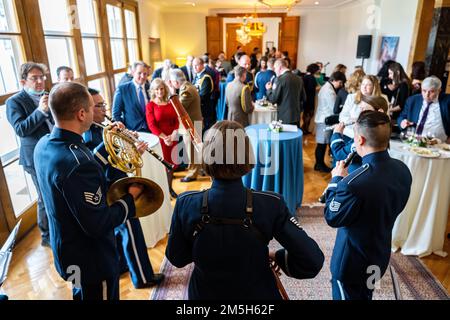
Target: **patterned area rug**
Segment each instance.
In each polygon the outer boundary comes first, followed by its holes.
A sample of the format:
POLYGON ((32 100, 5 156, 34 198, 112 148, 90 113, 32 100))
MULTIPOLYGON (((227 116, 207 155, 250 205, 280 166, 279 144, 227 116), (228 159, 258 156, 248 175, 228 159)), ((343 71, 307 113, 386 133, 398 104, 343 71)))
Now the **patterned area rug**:
MULTIPOLYGON (((324 266, 319 274, 314 279, 306 280, 298 280, 282 275, 281 280, 291 300, 331 300, 331 289, 329 265, 335 237, 336 230, 328 226, 323 218, 323 207, 317 206, 303 206, 298 213, 300 223, 310 237, 316 240, 324 253, 326 258, 324 266)), ((448 300, 450 297, 439 282, 422 263, 417 257, 405 256, 399 253, 392 253, 390 264, 396 272, 402 300, 448 300)), ((150 300, 187 300, 187 290, 190 275, 193 269, 193 264, 180 269, 173 266, 165 258, 160 271, 167 276, 163 283, 152 291, 150 300)), ((388 269, 374 293, 374 300, 395 300, 392 277, 388 269)), ((272 241, 269 247, 276 248, 281 247, 276 241, 272 241)))

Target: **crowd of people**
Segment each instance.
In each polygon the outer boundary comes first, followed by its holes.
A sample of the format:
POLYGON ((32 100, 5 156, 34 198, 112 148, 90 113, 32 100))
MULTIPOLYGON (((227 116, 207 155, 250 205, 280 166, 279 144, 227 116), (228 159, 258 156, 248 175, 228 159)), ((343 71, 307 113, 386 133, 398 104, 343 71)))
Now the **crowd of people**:
MULTIPOLYGON (((189 299, 241 298, 246 299, 281 299, 269 266, 269 258, 275 261, 287 275, 301 279, 315 277, 322 267, 325 258, 317 243, 306 234, 278 194, 245 189, 240 178, 253 168, 252 149, 244 130, 257 100, 266 99, 277 106, 277 119, 300 128, 305 136, 315 131, 316 146, 314 170, 332 173, 332 180, 326 192, 325 218, 329 226, 339 228, 331 262, 333 299, 371 299, 373 288, 367 288, 367 267, 377 265, 384 274, 390 257, 390 240, 393 224, 408 200, 412 177, 404 163, 390 158, 387 151, 392 134, 413 126, 418 134, 432 136, 450 142, 450 97, 441 93, 442 82, 434 76, 426 77, 423 63, 414 63, 412 78, 407 76, 401 64, 388 60, 377 76, 368 74, 358 66, 347 79, 345 65, 337 65, 328 78, 322 71, 324 65, 319 62, 309 64, 304 73, 293 69, 287 52, 280 52, 273 48, 262 55, 257 47, 249 56, 239 48, 231 60, 227 61, 222 51, 216 59, 207 54, 200 57, 188 56, 185 66, 176 66, 169 60, 153 72, 143 61, 135 61, 120 81, 114 95, 111 111, 113 126, 139 132, 150 132, 159 137, 164 159, 176 168, 180 165, 178 147, 182 144, 188 147, 188 172, 181 182, 192 182, 199 174, 210 175, 213 181, 211 189, 200 192, 191 192, 178 196, 172 187, 173 170, 166 170, 170 195, 177 198, 166 255, 177 268, 194 261, 195 267, 189 285, 189 299), (241 150, 234 150, 234 161, 218 164, 207 157, 221 149, 224 159, 229 160, 224 142, 229 131, 243 140, 245 163, 237 161, 241 150), (169 98, 176 94, 196 128, 180 128, 179 115, 169 98), (218 122, 216 109, 221 81, 226 81, 227 120, 218 122), (204 138, 203 154, 194 147, 194 143, 184 131, 195 130, 204 138), (274 237, 284 248, 270 253, 267 244, 274 237), (331 151, 335 169, 324 163, 328 145, 331 151), (348 169, 345 160, 355 151, 357 155, 348 169)), ((20 163, 31 176, 38 192, 38 225, 44 246, 51 246, 57 270, 64 280, 71 279, 71 266, 79 266, 82 276, 73 286, 73 299, 119 299, 119 274, 129 269, 134 287, 144 288, 161 283, 165 275, 153 273, 139 220, 135 216, 135 202, 144 188, 139 184, 129 185, 128 194, 109 206, 105 196, 110 185, 126 175, 110 165, 98 124, 105 120, 107 106, 99 92, 74 81, 74 72, 68 67, 57 68, 58 82, 48 94, 45 90, 47 66, 29 61, 22 65, 20 71, 22 90, 7 100, 7 117, 21 141, 20 163)), ((136 146, 142 154, 148 146, 142 142, 136 146)))

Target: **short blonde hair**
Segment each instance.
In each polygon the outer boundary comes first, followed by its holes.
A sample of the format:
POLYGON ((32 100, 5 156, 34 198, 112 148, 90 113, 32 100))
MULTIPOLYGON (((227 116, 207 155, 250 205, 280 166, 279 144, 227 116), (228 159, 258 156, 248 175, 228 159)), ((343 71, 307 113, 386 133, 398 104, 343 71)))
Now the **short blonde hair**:
POLYGON ((231 180, 238 179, 250 172, 254 168, 255 159, 249 138, 242 125, 234 121, 225 121, 218 122, 211 127, 205 135, 203 149, 203 161, 202 166, 206 173, 213 178, 220 179, 231 180))
POLYGON ((166 103, 169 99, 169 96, 170 92, 169 88, 164 81, 160 78, 155 78, 151 83, 150 88, 150 92, 151 100, 153 100, 157 97, 156 96, 155 92, 157 88, 158 88, 162 85, 164 87, 165 93, 163 98, 166 103))

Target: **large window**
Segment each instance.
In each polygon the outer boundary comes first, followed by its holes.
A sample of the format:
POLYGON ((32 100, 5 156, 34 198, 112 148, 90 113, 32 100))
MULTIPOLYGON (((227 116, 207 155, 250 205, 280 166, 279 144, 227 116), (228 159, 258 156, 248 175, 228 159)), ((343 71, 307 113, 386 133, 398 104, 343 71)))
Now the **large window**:
POLYGON ((18 71, 20 64, 24 62, 24 57, 22 39, 13 0, 0 0, 0 80, 0 95, 13 92, 19 90, 20 86, 18 71))
POLYGON ((100 29, 98 15, 98 4, 96 0, 77 0, 78 14, 80 25, 86 71, 87 77, 104 71, 103 52, 102 54, 101 43, 102 39, 100 29))
POLYGON ((119 7, 108 4, 107 6, 107 12, 109 32, 110 39, 111 45, 112 61, 113 69, 115 70, 120 69, 126 67, 125 45, 125 40, 124 36, 122 18, 122 11, 119 7))
POLYGON ((135 12, 130 10, 124 9, 125 17, 126 35, 127 39, 128 57, 129 62, 131 63, 139 60, 139 50, 137 28, 135 12))
POLYGON ((78 74, 78 70, 75 58, 74 41, 72 31, 73 23, 77 20, 72 16, 69 17, 69 13, 74 14, 68 9, 70 8, 67 0, 39 0, 39 5, 44 33, 50 70, 52 78, 52 82, 56 82, 57 76, 56 71, 59 66, 70 66, 74 71, 76 77, 78 74))

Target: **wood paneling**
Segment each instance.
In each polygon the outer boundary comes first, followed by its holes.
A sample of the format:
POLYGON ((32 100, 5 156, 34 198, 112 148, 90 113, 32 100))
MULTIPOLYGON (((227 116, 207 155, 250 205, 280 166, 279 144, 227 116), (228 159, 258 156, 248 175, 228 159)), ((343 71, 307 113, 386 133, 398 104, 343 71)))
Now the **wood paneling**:
POLYGON ((248 55, 249 55, 253 52, 253 48, 257 47, 260 48, 260 51, 263 51, 262 42, 262 38, 252 37, 252 41, 245 46, 241 44, 241 43, 237 41, 236 30, 240 28, 241 24, 235 23, 226 23, 226 51, 227 57, 231 58, 236 52, 237 46, 241 46, 243 51, 248 55))
POLYGON ((222 25, 223 19, 220 17, 206 17, 206 23, 207 45, 207 50, 211 55, 213 57, 217 57, 222 50, 223 46, 223 36, 222 25))
POLYGON ((288 51, 289 57, 291 60, 291 68, 295 70, 297 63, 297 56, 299 39, 300 17, 298 16, 289 16, 282 19, 281 32, 280 51, 288 51))
POLYGON ((426 54, 430 32, 431 30, 433 19, 433 13, 435 4, 435 0, 419 0, 419 2, 416 17, 412 47, 410 54, 408 69, 410 74, 412 63, 416 61, 425 61, 426 54))

